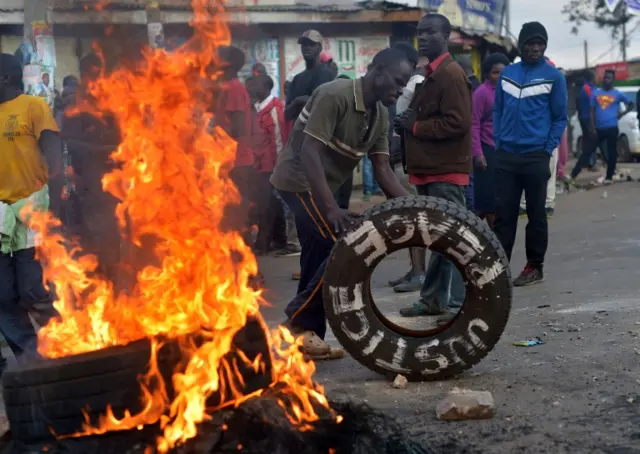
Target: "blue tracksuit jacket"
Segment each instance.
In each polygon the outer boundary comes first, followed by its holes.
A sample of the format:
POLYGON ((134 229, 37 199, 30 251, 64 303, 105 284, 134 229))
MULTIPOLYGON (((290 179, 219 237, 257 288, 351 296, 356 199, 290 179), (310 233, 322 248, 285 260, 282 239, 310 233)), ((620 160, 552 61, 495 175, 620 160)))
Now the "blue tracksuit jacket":
POLYGON ((532 65, 521 62, 504 67, 496 87, 493 117, 494 136, 496 148, 515 153, 525 153, 540 150, 544 150, 550 154, 558 147, 568 122, 567 113, 567 90, 565 78, 562 73, 544 60, 532 65))

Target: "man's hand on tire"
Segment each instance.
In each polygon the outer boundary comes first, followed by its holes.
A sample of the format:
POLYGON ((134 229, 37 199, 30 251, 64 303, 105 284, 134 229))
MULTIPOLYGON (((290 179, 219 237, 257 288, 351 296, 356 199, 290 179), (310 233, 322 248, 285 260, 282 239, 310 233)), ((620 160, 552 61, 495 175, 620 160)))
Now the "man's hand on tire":
POLYGON ((345 232, 348 228, 352 226, 360 220, 362 216, 356 213, 337 207, 328 210, 326 215, 327 221, 336 234, 341 234, 345 232))

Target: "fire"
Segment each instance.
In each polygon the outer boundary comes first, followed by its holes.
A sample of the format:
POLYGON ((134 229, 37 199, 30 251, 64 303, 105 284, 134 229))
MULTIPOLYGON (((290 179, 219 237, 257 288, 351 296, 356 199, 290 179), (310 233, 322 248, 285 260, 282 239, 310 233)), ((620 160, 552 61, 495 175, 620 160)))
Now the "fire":
MULTIPOLYGON (((235 156, 235 143, 221 129, 207 130, 214 93, 201 80, 217 78, 208 69, 217 65, 217 47, 231 43, 222 5, 217 0, 192 0, 194 37, 171 55, 161 50, 146 49, 143 64, 134 70, 122 68, 100 78, 88 88, 100 111, 113 112, 123 140, 111 158, 120 165, 103 179, 103 187, 121 200, 116 211, 122 227, 126 226, 135 245, 148 235, 157 239, 153 251, 157 264, 147 266, 138 274, 133 292, 114 292, 113 284, 96 276, 96 257, 84 255, 57 233, 60 222, 45 215, 32 214, 32 224, 45 238, 39 251, 47 281, 54 284, 58 298, 55 304, 62 317, 39 330, 39 353, 54 358, 123 345, 145 338, 153 340, 148 375, 140 378, 145 410, 117 419, 110 410, 96 427, 86 426, 84 435, 131 429, 159 421, 164 433, 157 441, 160 453, 196 435, 197 424, 207 419, 207 398, 220 390, 233 397, 220 405, 237 405, 264 392, 275 395, 290 421, 304 430, 319 417, 313 407, 329 407, 321 387, 312 382, 315 364, 305 361, 292 335, 283 328, 267 335, 272 351, 272 385, 247 397, 237 390, 242 381, 236 365, 223 360, 231 348, 234 335, 253 317, 259 317, 260 294, 248 285, 249 278, 257 272, 257 261, 238 233, 221 229, 225 205, 239 202, 239 194, 227 175, 235 156), (159 339, 177 339, 186 366, 174 372, 171 380, 175 398, 171 401, 157 363, 157 353, 164 341, 159 339), (195 334, 200 342, 185 340, 195 334)), ((250 365, 256 369, 262 367, 260 357, 250 365)))

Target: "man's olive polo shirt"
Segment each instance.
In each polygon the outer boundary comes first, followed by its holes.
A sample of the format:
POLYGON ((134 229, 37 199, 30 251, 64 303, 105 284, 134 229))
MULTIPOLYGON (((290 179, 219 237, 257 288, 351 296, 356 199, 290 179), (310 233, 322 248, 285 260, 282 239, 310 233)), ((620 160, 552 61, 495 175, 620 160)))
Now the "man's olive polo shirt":
POLYGON ((322 85, 316 89, 302 111, 295 123, 287 145, 280 154, 276 167, 271 177, 271 182, 276 189, 293 192, 309 191, 310 187, 301 163, 301 151, 306 135, 313 137, 325 144, 327 148, 320 156, 326 179, 332 192, 336 192, 352 173, 355 167, 365 154, 389 154, 388 138, 389 113, 382 103, 378 102, 372 112, 368 113, 364 104, 362 89, 362 79, 352 80, 339 79, 322 85))

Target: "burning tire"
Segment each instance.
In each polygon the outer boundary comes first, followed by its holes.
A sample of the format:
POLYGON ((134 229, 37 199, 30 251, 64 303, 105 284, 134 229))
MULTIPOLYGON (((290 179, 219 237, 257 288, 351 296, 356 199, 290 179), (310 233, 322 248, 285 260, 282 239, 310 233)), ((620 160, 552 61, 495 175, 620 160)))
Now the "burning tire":
POLYGON ((465 209, 444 200, 430 197, 405 197, 388 201, 367 211, 363 223, 346 234, 335 245, 325 271, 323 293, 327 319, 337 339, 352 356, 368 368, 389 377, 402 373, 410 380, 440 380, 459 373, 478 363, 497 343, 507 323, 512 299, 512 287, 508 261, 498 240, 486 223, 465 209), (382 316, 374 304, 369 283, 374 269, 388 254, 409 247, 425 247, 448 256, 460 270, 466 283, 466 300, 458 316, 443 329, 417 333, 395 325, 382 316))
MULTIPOLYGON (((139 378, 146 374, 151 353, 151 341, 142 340, 130 344, 62 358, 36 361, 7 370, 3 376, 3 395, 13 440, 29 443, 52 439, 54 435, 63 436, 81 432, 85 419, 84 411, 94 427, 109 406, 117 417, 122 417, 127 409, 133 414, 142 410, 142 399, 139 378)), ((260 321, 252 321, 234 337, 234 346, 252 361, 260 353, 264 359, 265 369, 257 373, 249 367, 238 366, 245 381, 245 392, 251 392, 269 385, 271 381, 270 357, 265 335, 260 321)), ((172 394, 171 379, 172 372, 180 367, 181 357, 176 341, 169 341, 158 351, 158 367, 164 379, 168 394, 172 394)), ((220 398, 219 394, 210 397, 210 402, 217 404, 220 398)), ((232 350, 228 356, 236 355, 232 350)))

